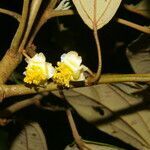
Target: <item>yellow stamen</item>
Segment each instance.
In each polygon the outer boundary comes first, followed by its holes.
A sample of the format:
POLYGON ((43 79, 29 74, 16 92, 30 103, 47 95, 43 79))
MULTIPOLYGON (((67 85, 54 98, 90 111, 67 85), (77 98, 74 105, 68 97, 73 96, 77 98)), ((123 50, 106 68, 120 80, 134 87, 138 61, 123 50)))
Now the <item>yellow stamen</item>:
POLYGON ((69 87, 69 83, 73 74, 73 72, 68 66, 61 62, 60 61, 57 65, 59 66, 55 68, 57 69, 56 70, 53 77, 54 82, 55 82, 59 85, 60 85, 64 86, 69 87))
POLYGON ((40 66, 34 66, 30 67, 26 67, 26 73, 25 71, 26 75, 24 79, 24 83, 25 82, 29 84, 33 84, 37 85, 45 83, 47 79, 44 71, 40 66))

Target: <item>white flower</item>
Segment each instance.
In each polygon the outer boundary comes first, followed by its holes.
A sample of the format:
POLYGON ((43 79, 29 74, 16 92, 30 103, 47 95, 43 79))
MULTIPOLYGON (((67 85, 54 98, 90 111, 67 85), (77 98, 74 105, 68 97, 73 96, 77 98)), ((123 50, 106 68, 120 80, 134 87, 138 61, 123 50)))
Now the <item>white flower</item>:
POLYGON ((47 80, 51 78, 53 75, 55 71, 55 70, 51 63, 46 62, 46 59, 43 53, 38 53, 40 54, 36 54, 33 58, 26 58, 26 60, 28 64, 26 68, 26 71, 24 72, 25 76, 24 81, 25 82, 29 84, 33 84, 38 85, 45 84, 47 80))
POLYGON ((81 66, 80 66, 82 62, 82 60, 81 56, 78 56, 78 53, 74 51, 72 51, 68 52, 66 55, 66 53, 62 55, 61 56, 61 62, 65 63, 73 72, 76 72, 80 70, 81 68, 81 66))
POLYGON ((78 53, 74 51, 71 51, 66 54, 66 53, 61 56, 61 62, 59 62, 57 63, 58 67, 57 66, 54 74, 53 79, 53 80, 60 85, 66 86, 69 87, 69 82, 72 81, 81 81, 85 80, 84 71, 86 71, 86 67, 83 65, 81 65, 82 61, 82 60, 81 56, 78 56, 78 53))

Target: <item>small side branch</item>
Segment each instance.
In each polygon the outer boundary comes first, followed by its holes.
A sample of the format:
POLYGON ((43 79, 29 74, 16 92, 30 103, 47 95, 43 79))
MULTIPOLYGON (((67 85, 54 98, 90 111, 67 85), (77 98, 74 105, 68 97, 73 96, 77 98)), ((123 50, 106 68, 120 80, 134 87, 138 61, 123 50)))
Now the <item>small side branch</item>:
POLYGON ((49 6, 48 7, 52 9, 56 6, 57 2, 57 0, 49 0, 49 6))
POLYGON ((66 108, 58 106, 53 105, 43 106, 41 103, 41 101, 43 97, 48 95, 49 93, 50 92, 45 92, 41 94, 38 94, 34 96, 31 98, 26 99, 19 102, 15 103, 10 106, 9 106, 3 110, 0 111, 0 125, 4 125, 8 123, 9 121, 9 119, 6 119, 12 116, 13 114, 22 109, 31 105, 34 105, 38 107, 38 108, 45 109, 51 111, 66 111, 66 108))
POLYGON ((77 130, 74 120, 72 115, 71 110, 68 109, 66 112, 68 119, 72 132, 72 134, 76 143, 80 150, 90 150, 86 145, 82 139, 81 138, 77 130))
POLYGON ((145 27, 134 23, 120 18, 117 18, 117 22, 124 25, 128 26, 135 29, 145 33, 148 34, 150 34, 150 28, 149 27, 145 27))
POLYGON ((48 6, 44 12, 37 25, 34 31, 33 30, 33 34, 32 34, 28 43, 28 47, 29 46, 33 43, 33 41, 36 36, 38 32, 45 23, 50 19, 56 17, 63 16, 72 15, 74 14, 73 10, 57 10, 57 11, 50 8, 52 7, 48 6))
POLYGON ((19 46, 21 41, 21 39, 24 33, 26 23, 28 15, 29 1, 30 0, 24 0, 23 6, 22 15, 19 26, 15 35, 12 41, 10 48, 12 52, 17 53, 18 51, 19 46))
POLYGON ((22 55, 18 53, 19 46, 21 42, 22 37, 24 33, 26 22, 28 14, 28 12, 29 0, 24 0, 22 14, 19 26, 15 35, 11 43, 10 49, 8 50, 7 51, 3 58, 2 59, 0 65, 0 84, 1 84, 5 83, 15 69, 21 61, 22 59, 22 55))
POLYGON ((148 19, 150 19, 150 15, 148 13, 145 13, 146 11, 150 11, 150 10, 145 10, 143 11, 136 8, 133 5, 126 5, 125 3, 124 8, 127 9, 127 10, 136 14, 140 15, 140 16, 142 16, 148 19), (144 11, 145 11, 145 12, 144 11), (143 13, 144 12, 144 13, 143 13))
POLYGON ((54 105, 50 104, 49 104, 45 106, 37 104, 36 105, 38 108, 50 111, 54 112, 58 111, 56 112, 61 111, 66 111, 66 108, 64 107, 54 105))
POLYGON ((37 95, 31 98, 27 99, 24 100, 16 103, 8 107, 2 111, 0 111, 0 118, 8 117, 7 118, 9 117, 16 112, 26 107, 34 104, 39 103, 39 102, 43 97, 45 95, 39 94, 37 94, 37 95))
POLYGON ((8 10, 6 9, 0 8, 0 13, 2 13, 6 15, 8 15, 14 18, 15 18, 19 23, 21 19, 21 15, 13 11, 8 10))
POLYGON ((42 2, 42 0, 33 0, 31 4, 30 12, 29 13, 29 17, 26 30, 24 34, 24 36, 19 48, 19 52, 23 52, 21 51, 23 50, 26 43, 31 30, 35 19, 37 15, 39 9, 42 2))
POLYGON ((102 75, 98 83, 101 84, 109 83, 113 83, 128 82, 149 82, 150 80, 150 74, 113 74, 115 75, 111 74, 109 75, 102 75))
POLYGON ((97 10, 96 5, 96 0, 94 3, 94 9, 93 24, 93 33, 97 49, 98 61, 98 65, 96 74, 93 78, 93 76, 88 79, 88 83, 86 84, 93 84, 97 83, 100 78, 102 69, 102 61, 101 50, 99 38, 97 28, 96 13, 97 11, 96 8, 97 10))
POLYGON ((93 32, 94 36, 97 49, 98 59, 98 65, 96 75, 93 76, 88 79, 88 84, 91 85, 89 84, 93 84, 97 83, 100 78, 102 69, 102 63, 101 50, 100 43, 98 35, 97 30, 95 27, 93 32))

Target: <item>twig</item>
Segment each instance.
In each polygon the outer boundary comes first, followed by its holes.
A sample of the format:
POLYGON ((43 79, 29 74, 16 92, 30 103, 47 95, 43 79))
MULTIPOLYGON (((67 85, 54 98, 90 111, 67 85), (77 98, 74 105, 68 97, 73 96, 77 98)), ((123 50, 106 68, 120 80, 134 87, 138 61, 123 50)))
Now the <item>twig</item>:
POLYGON ((150 34, 150 28, 149 27, 145 27, 134 23, 120 18, 117 18, 117 22, 124 25, 128 26, 135 29, 145 33, 150 34))
POLYGON ((29 4, 29 0, 24 0, 23 7, 22 15, 19 26, 15 35, 13 39, 10 47, 11 51, 14 51, 12 52, 17 53, 18 51, 19 46, 21 41, 22 36, 24 33, 25 25, 27 20, 28 12, 29 4))
POLYGON ((43 106, 43 105, 36 104, 36 105, 38 108, 47 110, 55 112, 58 111, 66 111, 66 108, 64 107, 52 105, 53 104, 48 104, 47 106, 43 106))
POLYGON ((22 50, 22 55, 29 60, 31 59, 30 55, 29 57, 25 50, 22 50))
POLYGON ((19 52, 21 52, 23 50, 27 40, 32 27, 35 19, 36 17, 41 4, 42 0, 33 0, 31 4, 30 12, 29 13, 29 17, 26 30, 25 33, 25 34, 19 48, 19 52))
POLYGON ((2 13, 6 15, 8 15, 14 18, 15 18, 19 23, 21 19, 21 15, 13 11, 8 10, 6 9, 0 8, 0 13, 2 13))
MULTIPOLYGON (((0 85, 0 99, 2 99, 13 96, 22 95, 32 94, 36 93, 40 93, 46 91, 53 91, 58 90, 57 84, 50 82, 45 88, 41 87, 38 87, 34 88, 33 86, 28 87, 24 85, 21 84, 17 85, 0 85)), ((119 75, 101 75, 101 77, 99 81, 98 80, 98 84, 112 83, 127 82, 146 82, 150 81, 150 74, 125 74, 121 75, 121 74, 119 75)), ((73 86, 70 87, 73 88, 73 86)))
POLYGON ((112 83, 127 82, 146 82, 150 81, 150 74, 113 74, 115 75, 111 74, 109 75, 102 75, 98 83, 101 84, 108 83, 112 83))
POLYGON ((0 111, 0 117, 9 117, 14 113, 26 107, 34 104, 39 103, 39 102, 43 97, 43 95, 39 94, 37 94, 37 95, 31 98, 27 99, 24 100, 16 103, 8 107, 2 111, 0 111))
MULTIPOLYGON (((1 85, 0 87, 1 95, 5 95, 5 97, 7 97, 19 95, 33 94, 39 92, 48 91, 52 91, 57 90, 57 85, 53 83, 49 83, 45 88, 40 87, 37 89, 36 89, 33 87, 28 87, 24 85, 1 85)), ((150 81, 150 74, 128 74, 124 75, 102 75, 101 78, 98 83, 101 84, 108 83, 125 82, 146 82, 150 81)))
POLYGON ((34 44, 30 44, 32 45, 26 47, 26 51, 28 55, 32 58, 36 53, 36 46, 34 44))
POLYGON ((33 34, 32 34, 28 43, 28 46, 31 45, 38 32, 45 23, 50 19, 54 17, 65 16, 69 15, 73 15, 74 14, 73 10, 57 10, 59 11, 52 10, 50 7, 52 6, 48 6, 44 12, 37 25, 34 31, 33 30, 33 34))
POLYGON ((49 0, 48 4, 42 15, 37 24, 34 30, 33 31, 33 32, 29 40, 27 47, 29 47, 32 43, 37 33, 44 24, 46 21, 47 23, 47 16, 49 15, 47 15, 49 12, 50 14, 53 9, 53 6, 54 8, 57 2, 57 0, 49 0))
MULTIPOLYGON (((148 14, 142 13, 143 12, 137 9, 132 5, 128 5, 126 4, 125 3, 124 8, 131 12, 135 13, 144 17, 150 19, 150 16, 148 14)), ((148 11, 148 10, 147 9, 147 11, 148 11)))
POLYGON ((94 37, 96 44, 97 49, 98 61, 98 65, 96 74, 93 78, 93 76, 88 79, 88 84, 93 84, 97 83, 100 78, 101 75, 102 65, 101 51, 99 37, 98 36, 97 29, 96 14, 96 2, 94 2, 94 9, 93 24, 93 31, 94 37))
POLYGON ((8 50, 7 51, 3 58, 2 59, 0 65, 0 82, 1 84, 6 82, 7 80, 18 65, 21 61, 22 60, 22 56, 19 52, 18 54, 18 50, 22 37, 22 36, 24 32, 26 21, 28 14, 28 12, 29 0, 24 0, 22 14, 19 26, 15 35, 11 43, 10 49, 8 50))
POLYGON ((28 14, 28 12, 29 0, 24 0, 22 14, 19 26, 15 35, 11 43, 10 49, 8 50, 7 51, 3 58, 2 59, 0 65, 0 82, 1 84, 6 82, 7 80, 18 65, 21 61, 22 60, 22 56, 19 52, 18 54, 18 50, 24 31, 26 22, 28 14))
POLYGON ((54 9, 55 5, 56 7, 57 1, 58 0, 49 0, 49 2, 48 6, 50 9, 54 9))
POLYGON ((95 83, 93 84, 97 83, 100 78, 101 75, 102 65, 101 51, 99 39, 97 31, 97 28, 94 27, 94 32, 93 32, 96 44, 97 48, 98 60, 98 65, 96 74, 93 78, 93 75, 90 79, 89 77, 89 82, 88 80, 89 84, 93 83, 91 84, 95 83))
POLYGON ((91 150, 85 145, 84 140, 83 142, 77 130, 73 117, 71 111, 68 109, 66 112, 68 119, 72 132, 72 134, 76 143, 80 150, 85 150, 85 147, 87 150, 91 150))
POLYGON ((72 10, 59 10, 55 11, 57 10, 53 10, 52 14, 48 16, 50 17, 47 19, 49 19, 53 17, 58 17, 63 16, 74 15, 74 11, 72 10))
POLYGON ((45 92, 41 94, 38 94, 36 95, 31 98, 26 99, 11 105, 11 106, 8 107, 1 111, 0 112, 0 125, 3 124, 5 124, 7 120, 7 119, 4 118, 8 118, 16 112, 22 109, 31 105, 34 105, 38 107, 39 108, 48 110, 53 111, 66 111, 66 108, 58 106, 51 105, 45 106, 41 105, 40 101, 42 100, 43 96, 47 96, 49 93, 50 92, 45 92))

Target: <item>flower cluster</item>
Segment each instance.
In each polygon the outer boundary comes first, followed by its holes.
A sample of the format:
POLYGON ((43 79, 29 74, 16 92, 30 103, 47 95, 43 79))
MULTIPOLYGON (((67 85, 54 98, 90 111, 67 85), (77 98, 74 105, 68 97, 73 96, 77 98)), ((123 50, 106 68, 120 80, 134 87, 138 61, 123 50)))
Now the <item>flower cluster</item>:
POLYGON ((74 51, 69 51, 71 52, 66 53, 61 56, 61 61, 59 62, 57 62, 57 66, 54 68, 51 63, 46 62, 46 59, 43 53, 36 54, 33 58, 26 58, 26 61, 28 64, 24 73, 25 76, 24 81, 25 82, 29 84, 42 85, 46 83, 47 83, 48 79, 52 78, 54 82, 61 86, 69 87, 70 81, 80 81, 85 80, 84 71, 86 71, 86 67, 83 65, 81 65, 82 61, 82 60, 81 56, 78 56, 78 53, 74 51))
POLYGON ((83 65, 81 65, 82 59, 79 55, 78 57, 78 53, 74 51, 71 51, 66 54, 63 54, 61 57, 61 62, 58 62, 57 65, 56 70, 54 74, 53 79, 57 84, 62 85, 68 87, 69 87, 69 82, 72 81, 78 81, 85 80, 85 78, 83 74, 84 70, 83 65))
POLYGON ((26 61, 28 64, 26 68, 26 71, 24 73, 25 76, 24 81, 25 82, 29 84, 42 85, 46 83, 48 79, 50 79, 53 75, 55 70, 51 63, 46 62, 46 59, 43 53, 38 53, 40 54, 36 54, 33 58, 26 58, 26 61))

